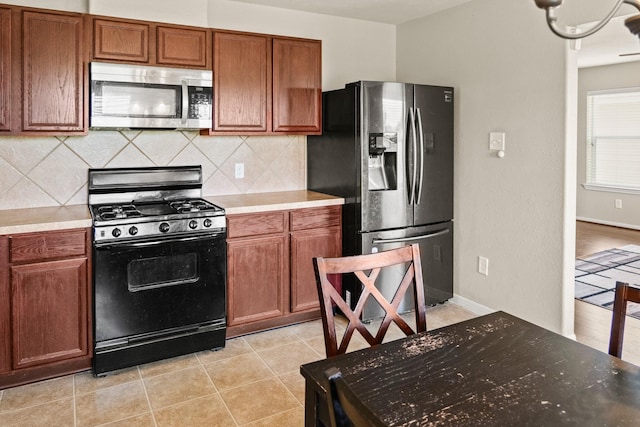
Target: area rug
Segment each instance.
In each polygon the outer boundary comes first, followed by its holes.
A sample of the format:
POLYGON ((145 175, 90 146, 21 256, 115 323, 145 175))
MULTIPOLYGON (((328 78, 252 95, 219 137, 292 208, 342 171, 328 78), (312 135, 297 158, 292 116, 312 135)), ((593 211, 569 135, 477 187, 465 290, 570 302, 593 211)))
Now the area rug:
MULTIPOLYGON (((614 296, 616 281, 620 281, 640 285, 640 245, 628 245, 623 247, 603 251, 581 259, 576 259, 575 272, 575 298, 583 301, 609 309, 613 309, 614 296)), ((629 303, 626 314, 640 319, 640 304, 629 303)))

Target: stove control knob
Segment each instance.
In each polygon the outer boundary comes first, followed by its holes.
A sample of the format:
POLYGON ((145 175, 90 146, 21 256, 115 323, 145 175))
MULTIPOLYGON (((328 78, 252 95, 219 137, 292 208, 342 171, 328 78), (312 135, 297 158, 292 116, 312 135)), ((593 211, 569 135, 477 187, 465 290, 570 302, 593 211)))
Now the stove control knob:
POLYGON ((211 219, 208 218, 203 221, 203 226, 209 228, 207 227, 211 227, 212 223, 211 219))
POLYGON ((189 228, 192 229, 196 229, 198 225, 198 222, 196 220, 193 220, 189 221, 189 228))
POLYGON ((137 234, 138 232, 138 228, 135 226, 131 226, 128 231, 129 231, 129 234, 133 236, 137 234))
POLYGON ((165 233, 169 231, 170 227, 168 223, 164 222, 160 224, 159 229, 162 233, 165 233))
POLYGON ((118 228, 114 228, 112 232, 112 236, 116 238, 120 236, 121 234, 121 230, 118 228))

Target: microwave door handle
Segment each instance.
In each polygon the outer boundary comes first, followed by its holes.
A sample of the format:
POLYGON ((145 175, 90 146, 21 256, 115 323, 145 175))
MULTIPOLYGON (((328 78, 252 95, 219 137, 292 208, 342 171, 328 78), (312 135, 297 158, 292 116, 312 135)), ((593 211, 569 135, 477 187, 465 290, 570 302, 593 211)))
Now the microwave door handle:
POLYGON ((181 122, 182 124, 186 124, 187 122, 189 106, 188 91, 188 83, 186 80, 182 80, 182 111, 181 122))

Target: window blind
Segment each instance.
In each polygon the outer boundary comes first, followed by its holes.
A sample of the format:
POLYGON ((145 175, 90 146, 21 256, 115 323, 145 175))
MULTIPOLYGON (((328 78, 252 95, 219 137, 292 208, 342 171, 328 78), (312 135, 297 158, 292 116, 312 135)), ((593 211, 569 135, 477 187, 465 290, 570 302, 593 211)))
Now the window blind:
POLYGON ((587 185, 592 185, 625 190, 640 190, 640 88, 627 88, 614 90, 598 91, 588 91, 587 99, 587 185))

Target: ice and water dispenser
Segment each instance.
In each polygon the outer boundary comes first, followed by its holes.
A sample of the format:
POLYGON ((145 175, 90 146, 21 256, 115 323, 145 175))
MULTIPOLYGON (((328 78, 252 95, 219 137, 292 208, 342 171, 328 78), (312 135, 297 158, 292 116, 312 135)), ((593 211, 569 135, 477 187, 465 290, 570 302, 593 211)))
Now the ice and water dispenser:
POLYGON ((393 190, 397 189, 397 163, 398 133, 369 133, 369 140, 368 173, 369 191, 389 190, 393 190))

